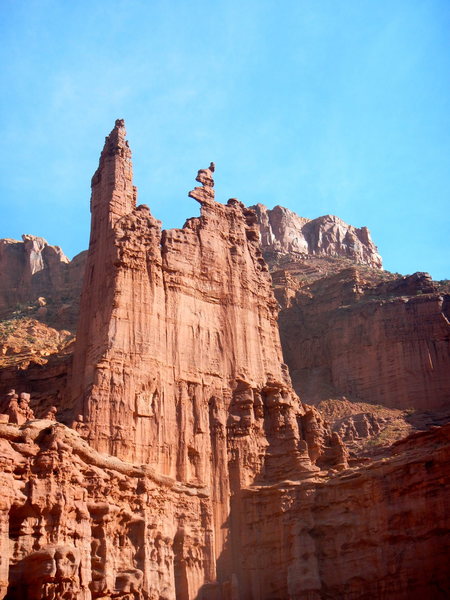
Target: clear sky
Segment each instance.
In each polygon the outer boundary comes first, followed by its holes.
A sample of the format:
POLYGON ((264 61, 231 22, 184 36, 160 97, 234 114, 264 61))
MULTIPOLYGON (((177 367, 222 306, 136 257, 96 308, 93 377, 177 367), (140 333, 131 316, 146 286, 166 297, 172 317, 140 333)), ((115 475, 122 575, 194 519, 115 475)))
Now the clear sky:
POLYGON ((389 270, 405 273, 428 270, 435 279, 449 278, 450 172, 450 2, 446 0, 89 0, 0 0, 1 138, 1 201, 0 236, 20 239, 21 233, 32 233, 62 247, 69 257, 88 247, 90 179, 97 166, 102 143, 118 117, 126 121, 140 203, 146 203, 167 228, 182 226, 186 218, 199 214, 198 204, 187 197, 198 169, 216 162, 216 198, 221 202, 235 196, 248 205, 260 202, 270 207, 281 204, 308 218, 331 213, 356 226, 368 226, 389 270))

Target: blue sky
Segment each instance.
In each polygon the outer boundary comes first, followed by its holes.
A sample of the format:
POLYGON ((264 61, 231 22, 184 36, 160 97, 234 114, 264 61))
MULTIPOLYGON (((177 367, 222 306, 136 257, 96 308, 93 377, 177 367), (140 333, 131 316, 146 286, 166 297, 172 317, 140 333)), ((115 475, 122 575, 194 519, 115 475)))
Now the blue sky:
POLYGON ((434 0, 308 0, 169 0, 58 0, 0 0, 1 70, 1 205, 0 236, 20 239, 21 233, 32 233, 62 247, 70 257, 88 247, 90 179, 97 166, 100 149, 116 118, 125 118, 132 152, 139 203, 147 203, 166 228, 182 226, 186 218, 199 214, 198 204, 187 197, 198 169, 216 162, 216 198, 221 202, 235 196, 248 205, 260 202, 272 207, 279 203, 308 218, 334 213, 355 226, 367 225, 384 259, 385 268, 398 272, 429 271, 435 279, 449 278, 450 102, 450 2, 434 0))

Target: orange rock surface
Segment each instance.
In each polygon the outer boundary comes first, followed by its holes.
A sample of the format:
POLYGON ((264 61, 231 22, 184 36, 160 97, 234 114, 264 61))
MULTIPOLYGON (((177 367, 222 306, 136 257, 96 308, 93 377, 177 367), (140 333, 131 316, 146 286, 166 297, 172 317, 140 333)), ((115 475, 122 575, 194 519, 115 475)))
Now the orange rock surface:
POLYGON ((45 239, 24 233, 22 242, 9 239, 0 239, 0 315, 10 314, 14 310, 24 311, 31 303, 29 310, 33 309, 39 319, 65 328, 74 329, 78 300, 84 268, 85 253, 80 253, 71 262, 59 247, 49 245, 45 239))
POLYGON ((393 408, 430 410, 441 409, 450 405, 450 295, 439 290, 427 274, 418 274, 375 284, 369 281, 354 267, 300 286, 291 295, 279 317, 280 331, 285 359, 289 366, 295 389, 305 401, 313 403, 328 397, 344 396, 393 408))
POLYGON ((450 588, 450 573, 448 569, 450 538, 448 513, 450 429, 449 425, 414 435, 393 447, 390 456, 375 461, 363 468, 350 469, 338 475, 297 485, 284 482, 276 486, 246 490, 243 501, 242 558, 240 577, 242 598, 280 598, 321 600, 388 599, 397 600, 446 599, 450 588))
MULTIPOLYGON (((269 271, 261 252, 257 214, 233 198, 224 206, 214 199, 214 163, 197 173, 198 186, 188 194, 201 204, 201 217, 189 219, 182 229, 164 231, 145 205, 137 206, 129 148, 120 119, 107 139, 92 184, 92 223, 73 362, 70 366, 67 346, 54 353, 45 326, 39 348, 50 352, 47 364, 8 364, 0 376, 0 385, 14 387, 0 398, 0 599, 19 600, 285 600, 446 598, 448 590, 448 472, 450 445, 448 426, 435 427, 367 456, 350 456, 339 432, 352 444, 399 415, 392 409, 373 418, 364 405, 327 403, 324 414, 334 415, 334 431, 317 408, 303 404, 293 390, 282 356, 277 321, 278 308, 269 271), (32 383, 32 395, 20 387, 32 383)), ((351 231, 339 247, 342 223, 319 223, 317 253, 325 252, 325 261, 357 259, 349 250, 355 234, 366 250, 358 257, 378 262, 367 240, 351 231)), ((300 305, 301 294, 311 301, 315 295, 286 274, 283 293, 274 281, 277 297, 287 308, 300 305)), ((343 293, 329 285, 327 300, 317 302, 317 315, 324 307, 335 310, 343 293)), ((28 312, 15 325, 18 332, 29 324, 28 312)), ((346 295, 357 293, 346 284, 346 295)), ((20 334, 16 345, 22 353, 20 334)))
POLYGON ((238 524, 230 521, 230 497, 238 497, 241 487, 256 480, 271 481, 288 477, 297 479, 320 468, 315 463, 341 468, 346 464, 346 453, 339 439, 312 409, 306 411, 294 393, 282 358, 277 326, 277 313, 267 266, 261 256, 255 213, 234 199, 223 205, 214 200, 213 164, 198 173, 199 184, 189 195, 201 203, 201 217, 188 220, 183 229, 163 231, 146 206, 136 206, 131 170, 131 156, 122 122, 118 120, 106 143, 92 185, 92 225, 73 366, 71 396, 60 413, 96 450, 154 468, 157 472, 190 485, 205 486, 211 491, 212 532, 211 580, 231 580, 233 555, 228 539, 238 524))
POLYGON ((274 598, 393 598, 397 599, 445 598, 450 584, 447 566, 449 543, 448 508, 450 448, 448 427, 420 433, 394 447, 391 455, 364 468, 347 470, 339 474, 316 473, 301 481, 283 480, 273 485, 245 485, 238 498, 233 495, 231 518, 239 523, 228 540, 232 557, 232 574, 228 580, 216 582, 216 566, 226 559, 224 554, 214 557, 214 504, 209 490, 201 486, 187 485, 157 473, 150 467, 133 464, 96 452, 74 431, 55 421, 39 420, 21 426, 0 424, 1 466, 0 597, 40 599, 58 598, 79 599, 101 598, 144 599, 243 598, 267 600, 274 598))

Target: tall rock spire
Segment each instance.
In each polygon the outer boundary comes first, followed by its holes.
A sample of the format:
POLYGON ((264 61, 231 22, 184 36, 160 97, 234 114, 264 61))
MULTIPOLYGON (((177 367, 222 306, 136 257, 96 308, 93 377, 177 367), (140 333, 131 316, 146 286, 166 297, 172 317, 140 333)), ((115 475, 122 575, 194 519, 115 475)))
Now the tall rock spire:
MULTIPOLYGON (((81 301, 80 320, 73 364, 71 418, 97 450, 150 465, 164 473, 184 481, 208 483, 211 465, 207 461, 217 428, 221 430, 218 440, 228 432, 228 446, 236 445, 239 467, 235 472, 241 486, 261 474, 271 478, 278 469, 289 475, 313 468, 305 444, 299 444, 298 418, 303 413, 283 363, 277 325, 277 308, 268 271, 260 251, 256 214, 234 198, 224 205, 214 201, 214 163, 198 172, 197 181, 203 185, 189 193, 201 204, 201 217, 188 220, 183 228, 164 231, 145 205, 136 207, 131 175, 131 155, 120 119, 106 141, 92 184, 92 231, 81 301), (274 457, 290 455, 285 462, 274 457)), ((228 469, 226 460, 222 460, 216 469, 228 469)), ((223 440, 216 454, 224 457, 223 440)))
POLYGON ((111 310, 117 290, 115 284, 118 256, 117 237, 117 229, 121 220, 136 210, 136 189, 133 185, 132 176, 131 150, 125 137, 126 132, 123 120, 117 119, 112 131, 106 138, 97 169, 91 181, 91 233, 80 305, 80 319, 77 332, 77 342, 74 355, 71 398, 68 418, 87 420, 92 417, 92 394, 98 374, 97 365, 102 359, 107 348, 112 345, 110 331, 111 310))
MULTIPOLYGON (((190 579, 183 576, 189 589, 176 595, 181 598, 195 598, 202 581, 229 580, 232 572, 240 575, 239 550, 241 543, 241 489, 256 482, 303 478, 318 470, 315 463, 331 435, 306 411, 293 391, 282 357, 277 324, 277 308, 268 271, 260 250, 256 214, 234 198, 224 205, 214 201, 213 165, 198 172, 197 179, 202 185, 189 194, 201 204, 201 217, 189 219, 183 228, 163 231, 146 206, 135 206, 131 175, 130 154, 121 121, 107 139, 92 186, 92 232, 80 309, 81 316, 73 362, 72 397, 68 418, 96 450, 139 464, 162 477, 168 476, 210 499, 205 504, 205 519, 210 523, 203 570, 190 579)), ((179 527, 176 547, 185 534, 184 525, 179 527)))
POLYGON ((96 241, 103 231, 103 227, 112 227, 123 216, 131 212, 136 205, 136 191, 132 182, 132 170, 131 151, 125 138, 126 134, 124 120, 117 118, 114 128, 105 140, 105 144, 100 157, 99 166, 92 179, 91 186, 92 190, 91 201, 92 224, 91 235, 91 243, 96 241))

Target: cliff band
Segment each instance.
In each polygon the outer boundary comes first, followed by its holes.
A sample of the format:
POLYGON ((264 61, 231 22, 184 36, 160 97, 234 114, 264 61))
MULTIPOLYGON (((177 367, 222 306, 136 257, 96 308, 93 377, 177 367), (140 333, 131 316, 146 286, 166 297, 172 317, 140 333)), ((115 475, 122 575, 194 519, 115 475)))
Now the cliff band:
MULTIPOLYGON (((381 260, 366 228, 354 229, 335 217, 301 220, 289 229, 286 224, 293 215, 284 209, 247 208, 235 198, 222 205, 214 197, 214 163, 197 173, 198 186, 188 194, 200 204, 200 216, 188 220, 182 229, 163 230, 146 205, 137 205, 129 149, 123 120, 118 120, 106 140, 92 184, 90 250, 70 267, 60 249, 49 247, 43 239, 26 236, 23 247, 8 239, 0 248, 0 257, 11 255, 25 275, 24 301, 48 288, 57 303, 77 289, 77 274, 86 260, 72 363, 68 337, 27 318, 6 324, 14 332, 42 329, 65 356, 27 369, 12 362, 0 381, 37 386, 39 402, 33 404, 29 391, 10 389, 1 400, 4 414, 0 414, 0 600, 326 600, 446 598, 449 588, 448 559, 449 425, 413 434, 372 460, 351 458, 346 446, 316 408, 302 403, 294 391, 282 354, 277 320, 279 307, 264 254, 278 260, 285 253, 351 260, 380 271, 381 260)), ((293 331, 310 331, 300 323, 309 306, 297 284, 292 292, 285 285, 282 328, 286 332, 289 309, 294 307, 293 331)), ((290 357, 297 370, 315 370, 319 342, 304 340, 312 359, 290 357)), ((12 272, 0 292, 0 308, 7 309, 21 283, 12 272)), ((36 314, 53 323, 59 313, 40 297, 36 314)), ((440 362, 445 360, 445 326, 440 322, 440 362)), ((75 303, 61 313, 69 324, 77 309, 75 303)), ((51 340, 45 340, 40 351, 50 353, 51 340)))

